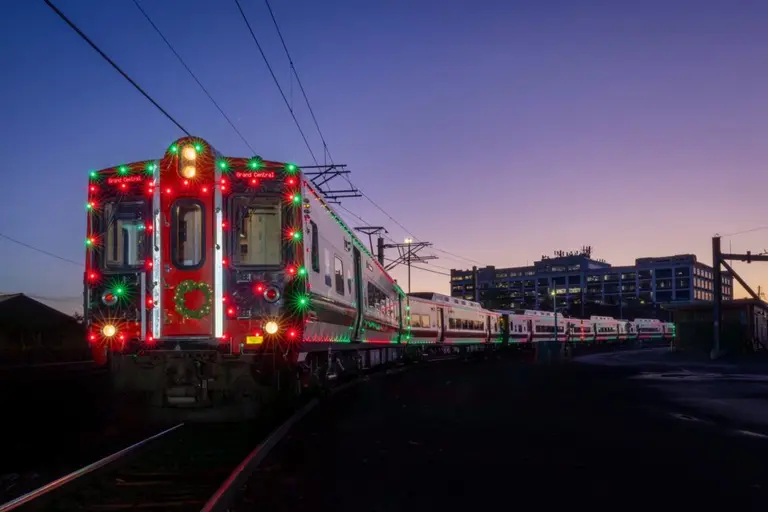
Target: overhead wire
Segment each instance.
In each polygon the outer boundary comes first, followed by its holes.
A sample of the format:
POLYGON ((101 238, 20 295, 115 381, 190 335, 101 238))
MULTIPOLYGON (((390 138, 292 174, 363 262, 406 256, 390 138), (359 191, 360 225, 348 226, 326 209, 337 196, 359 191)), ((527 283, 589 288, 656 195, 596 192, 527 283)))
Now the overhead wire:
POLYGON ((54 258, 77 266, 83 269, 84 264, 55 254, 31 245, 13 238, 0 232, 0 237, 11 242, 27 248, 34 251, 41 253, 54 258))
POLYGON ((294 63, 280 29, 271 6, 269 0, 265 0, 266 5, 281 42, 283 48, 288 59, 290 67, 306 103, 309 111, 321 140, 323 145, 324 153, 333 164, 333 159, 316 117, 315 114, 299 76, 294 63))
POLYGON ((316 165, 320 165, 296 116, 294 111, 283 90, 271 66, 261 45, 258 40, 244 11, 243 10, 239 0, 234 0, 243 19, 251 35, 253 40, 257 47, 279 91, 281 96, 290 112, 293 119, 310 154, 316 165))
MULTIPOLYGON (((332 164, 334 163, 333 159, 308 97, 295 66, 294 62, 281 31, 271 6, 269 0, 264 0, 276 30, 289 63, 292 72, 296 79, 323 145, 324 150, 332 164)), ((358 187, 357 188, 346 175, 342 175, 352 189, 356 190, 367 200, 407 234, 411 235, 414 240, 421 242, 421 240, 390 214, 358 187)), ((469 258, 465 258, 450 252, 432 246, 430 249, 450 255, 460 259, 474 263, 481 264, 480 262, 469 258)), ((268 63, 265 55, 257 41, 257 44, 271 72, 271 67, 268 63)), ((239 0, 235 0, 244 18, 245 20, 245 15, 240 7, 239 0)), ((272 75, 282 94, 282 90, 273 73, 272 75)), ((293 111, 286 99, 286 103, 293 116, 293 111)), ((354 214, 354 216, 367 223, 364 219, 354 214)), ((352 213, 348 209, 344 208, 347 212, 352 213)), ((298 122, 294 115, 294 121, 298 122)), ((318 164, 316 158, 314 163, 318 164)))
POLYGON ((183 59, 156 24, 152 20, 146 11, 145 11, 137 0, 133 0, 134 4, 158 34, 178 60, 221 114, 240 138, 251 151, 256 155, 256 151, 253 147, 246 139, 230 118, 216 101, 190 68, 183 59))
POLYGON ((164 109, 140 86, 107 55, 81 30, 49 0, 44 0, 47 5, 64 21, 102 57, 144 96, 148 100, 183 132, 188 136, 192 135, 173 117, 164 109))
POLYGON ((768 230, 768 226, 764 226, 762 227, 758 227, 745 230, 728 234, 724 234, 719 236, 726 237, 731 237, 739 235, 746 234, 759 231, 768 230))
MULTIPOLYGON (((410 266, 412 270, 413 269, 419 270, 432 273, 446 276, 450 276, 450 273, 442 272, 411 264, 410 266)), ((385 261, 388 262, 392 263, 396 261, 396 260, 385 258, 385 261)))

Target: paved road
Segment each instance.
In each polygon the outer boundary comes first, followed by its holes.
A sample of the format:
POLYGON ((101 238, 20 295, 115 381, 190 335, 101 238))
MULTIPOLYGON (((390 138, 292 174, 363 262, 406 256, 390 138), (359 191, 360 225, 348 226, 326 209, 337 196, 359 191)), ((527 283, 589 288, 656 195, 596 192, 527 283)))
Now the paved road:
POLYGON ((480 363, 449 362, 370 381, 331 398, 304 419, 266 459, 245 488, 236 510, 284 511, 325 510, 363 512, 498 509, 543 509, 556 506, 620 509, 727 506, 735 510, 764 510, 768 501, 768 440, 735 434, 733 430, 672 417, 676 409, 643 381, 629 378, 635 370, 572 363, 552 368, 508 360, 480 363))
POLYGON ((576 359, 585 363, 603 365, 634 368, 638 373, 630 378, 638 380, 658 391, 668 400, 685 409, 698 420, 721 424, 728 423, 735 429, 757 432, 768 432, 768 363, 759 360, 737 361, 711 361, 682 354, 676 354, 663 350, 648 350, 592 355, 576 359))

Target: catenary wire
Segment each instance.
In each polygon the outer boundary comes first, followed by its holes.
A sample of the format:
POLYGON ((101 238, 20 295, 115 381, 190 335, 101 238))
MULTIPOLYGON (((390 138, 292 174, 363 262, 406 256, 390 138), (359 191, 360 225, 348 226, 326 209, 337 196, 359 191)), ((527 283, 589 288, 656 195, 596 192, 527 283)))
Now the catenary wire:
POLYGON ((63 257, 28 244, 20 241, 4 234, 0 232, 0 238, 2 238, 19 245, 54 258, 77 266, 81 268, 84 267, 84 263, 79 263, 73 260, 63 257))
MULTIPOLYGON (((296 79, 323 145, 324 150, 333 165, 334 161, 325 138, 320 127, 303 84, 297 71, 294 62, 281 31, 271 6, 269 0, 265 0, 266 5, 278 35, 292 71, 296 79)), ((357 188, 345 174, 343 177, 347 182, 351 188, 359 191, 361 195, 404 231, 417 241, 422 241, 390 214, 358 187, 357 188)), ((469 262, 480 264, 480 262, 454 254, 444 250, 433 247, 430 249, 444 253, 469 262)), ((366 222, 365 220, 342 207, 342 208, 362 221, 366 222)), ((293 115, 293 111, 286 100, 286 104, 293 115)), ((266 63, 266 58, 262 51, 262 55, 266 63)), ((280 87, 275 78, 276 84, 280 87)), ((236 1, 240 7, 238 0, 236 1)), ((298 123, 294 116, 294 120, 298 123)), ((389 238, 394 244, 395 242, 389 238)), ((282 88, 280 90, 282 95, 282 88)))
POLYGON ((133 0, 134 4, 158 34, 178 60, 221 114, 240 138, 251 151, 256 155, 256 151, 253 147, 246 139, 230 118, 224 111, 201 82, 179 54, 168 40, 163 33, 150 17, 137 0, 133 0))
POLYGON ((251 35, 253 40, 257 47, 279 91, 281 96, 290 112, 293 119, 310 154, 316 165, 319 165, 319 163, 295 114, 269 62, 254 32, 248 19, 243 10, 239 0, 234 0, 243 19, 251 35))
POLYGON ((107 55, 84 33, 49 0, 44 0, 47 5, 99 54, 116 70, 127 80, 147 99, 182 131, 188 136, 192 135, 174 118, 164 109, 140 86, 107 55))

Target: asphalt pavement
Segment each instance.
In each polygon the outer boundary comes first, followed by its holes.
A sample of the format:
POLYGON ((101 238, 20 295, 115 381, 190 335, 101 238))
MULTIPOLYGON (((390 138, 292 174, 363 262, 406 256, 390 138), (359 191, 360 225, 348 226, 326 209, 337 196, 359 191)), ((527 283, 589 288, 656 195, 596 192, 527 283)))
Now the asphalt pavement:
POLYGON ((743 434, 722 424, 691 421, 665 395, 642 379, 632 378, 642 372, 636 368, 569 363, 547 368, 516 359, 478 362, 442 362, 394 375, 372 379, 329 398, 299 423, 262 463, 246 485, 234 510, 286 511, 325 510, 363 512, 495 509, 545 509, 552 506, 622 509, 726 506, 733 510, 764 510, 768 504, 768 439, 743 434))

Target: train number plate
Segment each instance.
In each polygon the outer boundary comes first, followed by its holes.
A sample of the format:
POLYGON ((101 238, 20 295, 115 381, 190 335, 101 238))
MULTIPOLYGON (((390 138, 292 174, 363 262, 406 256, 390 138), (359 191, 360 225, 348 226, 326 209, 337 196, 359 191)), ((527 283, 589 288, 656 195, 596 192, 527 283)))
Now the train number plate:
POLYGON ((246 336, 246 344, 249 345, 259 345, 263 343, 263 336, 246 336))

